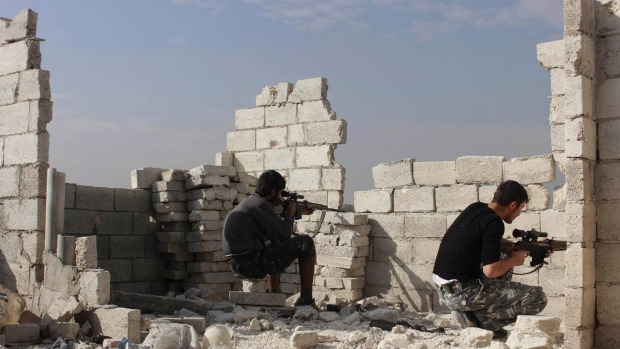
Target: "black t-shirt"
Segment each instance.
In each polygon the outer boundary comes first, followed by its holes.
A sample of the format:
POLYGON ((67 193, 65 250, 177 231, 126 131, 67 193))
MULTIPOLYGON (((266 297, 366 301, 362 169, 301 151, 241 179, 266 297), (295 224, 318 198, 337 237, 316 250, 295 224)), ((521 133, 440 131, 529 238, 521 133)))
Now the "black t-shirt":
POLYGON ((504 225, 502 219, 485 203, 478 202, 470 205, 462 212, 448 229, 441 242, 435 262, 433 273, 446 280, 457 279, 463 283, 478 278, 481 272, 481 265, 486 265, 494 263, 500 260, 501 246, 501 240, 504 233, 504 225))

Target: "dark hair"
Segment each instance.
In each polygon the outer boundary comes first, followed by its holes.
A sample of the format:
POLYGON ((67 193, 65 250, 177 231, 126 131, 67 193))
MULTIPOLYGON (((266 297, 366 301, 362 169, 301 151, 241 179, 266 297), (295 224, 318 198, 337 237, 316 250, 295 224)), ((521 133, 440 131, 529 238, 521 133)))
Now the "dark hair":
POLYGON ((262 197, 269 196, 274 188, 277 192, 278 191, 286 187, 286 182, 282 175, 277 172, 273 170, 268 170, 261 174, 258 180, 256 189, 256 193, 262 197))
POLYGON ((529 198, 526 189, 519 183, 515 181, 511 180, 506 181, 501 183, 497 188, 494 194, 492 202, 496 203, 502 206, 508 206, 511 202, 516 201, 519 205, 524 202, 528 202, 529 198))

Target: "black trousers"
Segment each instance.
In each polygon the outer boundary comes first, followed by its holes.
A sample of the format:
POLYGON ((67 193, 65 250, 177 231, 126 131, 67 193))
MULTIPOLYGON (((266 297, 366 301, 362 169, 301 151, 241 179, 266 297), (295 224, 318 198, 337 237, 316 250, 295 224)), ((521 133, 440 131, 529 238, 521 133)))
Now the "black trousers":
POLYGON ((268 275, 278 274, 291 265, 296 258, 302 268, 309 263, 313 263, 316 256, 314 242, 311 237, 304 235, 299 235, 288 240, 276 242, 269 247, 264 249, 254 249, 241 253, 228 255, 228 260, 232 270, 238 278, 245 279, 261 279, 268 275))

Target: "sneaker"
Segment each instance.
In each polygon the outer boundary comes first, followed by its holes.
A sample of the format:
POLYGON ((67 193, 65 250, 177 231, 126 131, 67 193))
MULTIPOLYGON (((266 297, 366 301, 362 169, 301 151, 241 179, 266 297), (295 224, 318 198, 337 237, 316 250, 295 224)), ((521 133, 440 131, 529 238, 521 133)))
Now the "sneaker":
POLYGON ((299 297, 295 302, 293 306, 296 307, 309 306, 318 311, 319 311, 319 309, 315 302, 315 299, 312 299, 309 301, 306 300, 301 297, 299 297))
POLYGON ((453 318, 455 319, 459 327, 459 328, 463 329, 469 327, 481 327, 480 323, 473 312, 469 311, 452 311, 453 318))

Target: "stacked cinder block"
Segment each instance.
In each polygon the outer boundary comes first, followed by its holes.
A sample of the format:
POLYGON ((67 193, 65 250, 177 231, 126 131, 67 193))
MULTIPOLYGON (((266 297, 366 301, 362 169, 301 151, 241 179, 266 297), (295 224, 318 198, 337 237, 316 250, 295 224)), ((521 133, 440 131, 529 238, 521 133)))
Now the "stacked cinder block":
MULTIPOLYGON (((376 189, 354 192, 355 212, 369 212, 370 235, 370 250, 366 266, 366 295, 380 295, 391 300, 403 302, 416 309, 431 309, 438 306, 432 280, 432 269, 439 244, 447 228, 464 208, 476 201, 490 202, 498 183, 508 179, 517 180, 525 186, 531 198, 526 210, 514 224, 506 226, 506 237, 510 237, 513 229, 547 229, 553 237, 565 238, 563 226, 563 212, 548 210, 549 194, 542 184, 555 181, 555 162, 551 155, 526 158, 518 158, 507 161, 501 156, 465 156, 453 161, 417 162, 411 158, 380 164, 372 169, 376 189)), ((554 283, 554 288, 549 294, 556 306, 550 306, 548 311, 555 315, 561 311, 562 284, 554 275, 563 273, 562 252, 552 258, 555 263, 549 270, 541 272, 548 276, 543 283, 554 283)), ((526 281, 539 285, 538 273, 526 281)))
POLYGON ((189 276, 187 268, 187 262, 192 261, 193 257, 186 249, 186 235, 190 230, 189 215, 187 207, 187 199, 185 189, 187 171, 176 169, 161 172, 160 179, 152 184, 151 191, 153 206, 160 229, 157 233, 157 252, 162 253, 167 263, 166 267, 162 272, 162 278, 169 281, 167 290, 177 292, 184 289, 184 282, 189 276))
POLYGON ((43 234, 45 218, 46 172, 48 167, 49 135, 46 130, 46 125, 52 120, 52 103, 50 99, 49 71, 41 70, 40 39, 36 38, 37 14, 30 10, 21 10, 13 20, 4 18, 0 18, 0 143, 2 150, 0 157, 0 206, 2 206, 3 218, 0 224, 0 253, 3 257, 3 275, 11 275, 3 278, 2 282, 8 289, 16 291, 26 299, 29 306, 37 301, 32 298, 43 273, 43 262, 42 255, 44 242, 43 234))
POLYGON ((250 192, 248 180, 242 183, 234 167, 226 166, 203 165, 190 170, 185 186, 187 193, 187 207, 190 212, 191 232, 187 234, 187 251, 195 255, 195 261, 188 264, 189 280, 186 284, 186 288, 209 289, 219 294, 227 296, 234 283, 238 281, 230 269, 222 250, 222 232, 224 221, 228 212, 232 209, 238 193, 237 188, 242 189, 246 193, 250 192))

